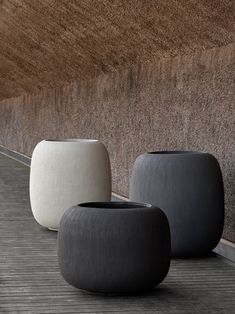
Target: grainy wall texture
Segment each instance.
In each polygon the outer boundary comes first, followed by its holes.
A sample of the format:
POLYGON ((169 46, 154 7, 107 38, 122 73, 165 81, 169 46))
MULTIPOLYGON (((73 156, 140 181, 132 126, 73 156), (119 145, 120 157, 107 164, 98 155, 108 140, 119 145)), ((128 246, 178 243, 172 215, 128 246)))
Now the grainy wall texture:
POLYGON ((113 190, 122 195, 128 195, 128 188, 132 165, 136 157, 145 151, 167 149, 189 149, 206 151, 214 154, 221 164, 225 184, 226 206, 226 224, 224 234, 225 238, 235 242, 235 87, 235 44, 230 44, 221 48, 216 48, 175 57, 166 57, 161 60, 143 63, 114 72, 106 74, 102 74, 96 78, 52 89, 45 89, 34 95, 26 95, 15 98, 3 100, 0 104, 0 143, 7 147, 30 156, 36 143, 45 138, 67 138, 71 137, 92 138, 98 138, 104 142, 110 153, 113 175, 113 190))
POLYGON ((165 56, 175 56, 207 49, 224 46, 235 41, 235 0, 68 0, 0 0, 0 99, 19 96, 23 93, 30 93, 41 90, 45 86, 53 87, 79 79, 88 79, 102 73, 113 71, 120 67, 126 67, 146 60, 159 59, 165 56))

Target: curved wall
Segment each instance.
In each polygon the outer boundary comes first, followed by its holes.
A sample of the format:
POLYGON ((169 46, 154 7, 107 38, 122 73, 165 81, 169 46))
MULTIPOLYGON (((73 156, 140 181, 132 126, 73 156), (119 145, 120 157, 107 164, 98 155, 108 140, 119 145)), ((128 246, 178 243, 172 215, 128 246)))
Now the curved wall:
POLYGON ((174 56, 224 46, 235 41, 235 0, 199 0, 195 1, 183 0, 137 0, 72 0, 5 0, 0 2, 0 100, 38 91, 45 87, 53 87, 77 80, 89 79, 103 73, 114 71, 121 67, 128 67, 139 62, 170 56, 174 56))
POLYGON ((159 61, 144 63, 108 74, 104 74, 95 79, 69 85, 59 88, 43 90, 38 95, 26 95, 1 101, 0 106, 1 123, 0 128, 0 144, 30 156, 36 143, 44 138, 59 137, 84 137, 98 138, 106 144, 110 154, 113 174, 114 190, 118 194, 127 195, 132 165, 138 155, 149 150, 172 149, 189 149, 206 151, 214 154, 221 164, 225 184, 226 200, 226 222, 224 237, 229 240, 235 242, 235 85, 235 45, 231 44, 227 46, 182 56, 164 58, 159 61))

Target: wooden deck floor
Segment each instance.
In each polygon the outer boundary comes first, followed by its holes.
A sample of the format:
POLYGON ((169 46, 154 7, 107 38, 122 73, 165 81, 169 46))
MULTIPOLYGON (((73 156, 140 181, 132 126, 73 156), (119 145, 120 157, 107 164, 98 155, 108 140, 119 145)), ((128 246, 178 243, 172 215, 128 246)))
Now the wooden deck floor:
POLYGON ((169 274, 165 281, 150 293, 138 296, 112 297, 89 295, 70 286, 62 279, 58 269, 56 249, 56 233, 42 228, 35 222, 31 214, 28 191, 29 168, 21 163, 0 154, 0 313, 107 313, 164 313, 171 314, 212 313, 235 313, 235 265, 214 255, 205 259, 183 260, 173 260, 169 274))

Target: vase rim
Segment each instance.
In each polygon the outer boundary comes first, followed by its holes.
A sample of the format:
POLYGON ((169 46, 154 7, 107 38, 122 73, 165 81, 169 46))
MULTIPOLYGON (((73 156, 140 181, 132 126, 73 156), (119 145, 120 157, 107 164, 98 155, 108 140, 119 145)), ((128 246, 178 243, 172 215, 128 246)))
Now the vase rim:
POLYGON ((76 206, 87 208, 113 209, 131 209, 148 208, 152 208, 153 206, 153 205, 146 203, 128 202, 108 201, 106 202, 88 202, 79 204, 76 206))
POLYGON ((182 150, 164 150, 162 151, 155 151, 147 152, 147 154, 158 155, 158 154, 161 155, 170 155, 179 154, 177 155, 184 154, 204 154, 204 152, 198 151, 182 150))
POLYGON ((70 139, 46 139, 43 141, 50 142, 58 142, 62 143, 61 142, 68 143, 81 142, 79 143, 83 142, 88 143, 94 142, 98 142, 98 140, 96 139, 84 139, 72 138, 70 139))

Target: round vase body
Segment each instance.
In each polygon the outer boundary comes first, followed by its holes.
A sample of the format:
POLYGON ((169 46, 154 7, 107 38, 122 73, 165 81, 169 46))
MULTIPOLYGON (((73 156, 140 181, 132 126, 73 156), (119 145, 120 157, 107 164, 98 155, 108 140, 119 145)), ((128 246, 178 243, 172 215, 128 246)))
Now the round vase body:
POLYGON ((76 287, 85 290, 98 293, 135 293, 139 291, 150 289, 161 282, 167 275, 170 263, 170 236, 169 225, 165 214, 159 209, 148 204, 143 204, 124 202, 103 202, 99 203, 87 203, 76 206, 66 211, 62 218, 58 236, 58 253, 60 269, 63 277, 67 282, 76 287))
POLYGON ((164 211, 167 216, 170 225, 171 235, 172 255, 177 257, 198 256, 208 254, 218 243, 222 235, 224 220, 224 197, 223 182, 220 167, 215 157, 206 153, 182 151, 167 151, 165 152, 156 152, 143 154, 136 159, 133 169, 130 186, 130 200, 140 202, 147 202, 159 207, 164 211))
POLYGON ((30 197, 32 212, 37 222, 43 226, 53 230, 58 230, 60 220, 65 210, 72 206, 82 202, 91 201, 108 201, 111 197, 111 176, 110 163, 108 153, 104 145, 100 142, 96 140, 86 140, 72 139, 70 140, 42 140, 35 148, 32 157, 30 175, 30 197))

